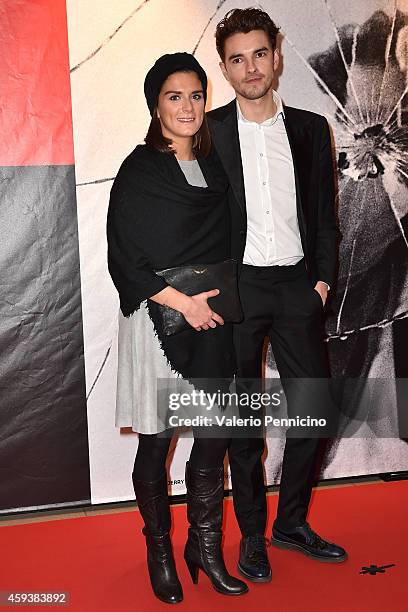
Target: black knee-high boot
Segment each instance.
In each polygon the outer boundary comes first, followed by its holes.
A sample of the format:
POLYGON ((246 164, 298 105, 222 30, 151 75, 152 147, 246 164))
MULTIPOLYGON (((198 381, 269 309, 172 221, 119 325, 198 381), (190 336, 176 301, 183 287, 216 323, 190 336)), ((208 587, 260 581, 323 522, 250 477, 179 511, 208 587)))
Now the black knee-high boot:
POLYGON ((140 480, 133 480, 135 493, 139 509, 145 524, 142 531, 146 537, 147 555, 147 563, 152 587, 155 594, 160 600, 166 603, 177 603, 182 601, 183 597, 182 587, 178 578, 175 565, 169 532, 171 527, 171 519, 167 487, 167 477, 165 472, 160 478, 152 482, 147 482, 140 480))
POLYGON ((187 506, 187 514, 190 525, 184 556, 194 584, 198 583, 198 575, 199 569, 203 570, 210 579, 215 590, 225 595, 240 595, 248 592, 248 586, 242 581, 232 576, 227 572, 221 550, 223 504, 224 482, 224 474, 223 467, 212 469, 192 469, 187 461, 186 468, 187 506))

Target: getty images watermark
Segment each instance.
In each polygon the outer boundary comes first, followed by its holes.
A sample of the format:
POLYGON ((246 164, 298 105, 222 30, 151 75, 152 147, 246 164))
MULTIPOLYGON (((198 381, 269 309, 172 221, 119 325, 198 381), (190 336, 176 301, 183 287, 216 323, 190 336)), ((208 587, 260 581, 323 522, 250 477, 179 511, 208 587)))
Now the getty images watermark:
POLYGON ((226 427, 258 428, 265 426, 288 428, 289 427, 326 427, 327 423, 326 418, 315 418, 308 415, 288 417, 278 416, 266 413, 268 408, 277 409, 281 408, 283 397, 283 391, 281 390, 271 393, 265 392, 208 392, 196 389, 188 392, 174 392, 168 394, 168 409, 174 413, 168 415, 168 426, 173 427, 209 427, 213 426, 226 427), (251 411, 257 412, 257 415, 251 414, 251 411), (245 412, 245 417, 240 413, 245 412), (181 415, 178 411, 184 412, 181 415))
POLYGON ((183 435, 189 435, 190 429, 196 436, 203 430, 203 436, 258 437, 264 435, 268 437, 281 437, 283 433, 291 437, 344 438, 369 437, 403 439, 408 439, 408 420, 406 407, 408 403, 408 378, 287 378, 243 379, 185 379, 184 378, 157 378, 157 421, 160 432, 184 427, 183 435))

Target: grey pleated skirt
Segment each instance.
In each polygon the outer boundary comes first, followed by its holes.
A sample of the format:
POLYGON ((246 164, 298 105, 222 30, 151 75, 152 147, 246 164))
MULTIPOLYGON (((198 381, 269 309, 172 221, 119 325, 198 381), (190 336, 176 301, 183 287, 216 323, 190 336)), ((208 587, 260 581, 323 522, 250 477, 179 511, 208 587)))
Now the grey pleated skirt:
POLYGON ((181 384, 187 384, 178 373, 172 370, 161 347, 155 332, 153 323, 149 316, 146 304, 144 301, 138 310, 129 317, 125 317, 119 311, 118 358, 117 393, 115 423, 116 427, 131 427, 133 431, 145 434, 153 434, 165 431, 168 412, 163 402, 158 400, 158 390, 161 398, 170 393, 178 390, 181 384))

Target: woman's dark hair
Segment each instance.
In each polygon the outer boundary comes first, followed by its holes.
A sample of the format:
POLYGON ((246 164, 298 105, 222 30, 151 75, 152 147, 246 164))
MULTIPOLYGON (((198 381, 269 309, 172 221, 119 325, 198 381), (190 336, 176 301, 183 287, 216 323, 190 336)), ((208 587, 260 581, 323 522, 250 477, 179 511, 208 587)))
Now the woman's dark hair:
POLYGON ((216 40, 216 47, 221 60, 225 62, 225 42, 227 38, 236 33, 248 33, 254 30, 262 30, 268 35, 271 45, 273 51, 276 47, 276 40, 279 29, 266 12, 260 9, 254 7, 242 9, 237 8, 229 11, 222 20, 218 23, 215 34, 216 40))
MULTIPOLYGON (((155 149, 160 152, 170 154, 174 153, 174 149, 172 147, 172 140, 163 135, 156 105, 154 109, 152 117, 145 139, 146 145, 155 149)), ((203 122, 199 130, 193 137, 193 143, 192 147, 194 154, 199 154, 205 157, 208 156, 211 150, 212 141, 205 113, 204 115, 203 122)))

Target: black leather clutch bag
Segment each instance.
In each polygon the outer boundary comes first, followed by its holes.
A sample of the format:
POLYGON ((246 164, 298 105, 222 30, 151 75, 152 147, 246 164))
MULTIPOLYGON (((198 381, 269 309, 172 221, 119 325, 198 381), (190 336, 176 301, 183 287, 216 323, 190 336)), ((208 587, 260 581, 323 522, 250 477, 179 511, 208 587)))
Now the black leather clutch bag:
MULTIPOLYGON (((192 295, 218 288, 221 292, 215 297, 209 298, 208 303, 212 310, 221 316, 225 322, 240 322, 243 317, 238 291, 237 274, 237 262, 233 260, 227 260, 219 263, 204 265, 186 265, 155 271, 158 275, 162 276, 169 285, 188 295, 192 295)), ((156 303, 155 308, 156 313, 160 320, 164 335, 169 336, 192 328, 180 312, 167 306, 160 305, 156 303)))

